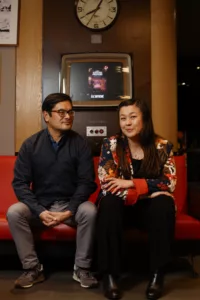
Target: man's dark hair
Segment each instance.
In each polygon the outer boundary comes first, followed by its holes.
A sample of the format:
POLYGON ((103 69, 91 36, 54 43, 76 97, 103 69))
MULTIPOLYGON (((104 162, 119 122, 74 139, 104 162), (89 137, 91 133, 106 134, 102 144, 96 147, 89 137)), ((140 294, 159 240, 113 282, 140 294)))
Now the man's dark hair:
POLYGON ((57 103, 67 101, 69 101, 71 104, 72 106, 72 101, 69 95, 62 93, 51 93, 53 94, 49 94, 44 100, 42 106, 42 111, 46 111, 50 113, 51 111, 57 103))

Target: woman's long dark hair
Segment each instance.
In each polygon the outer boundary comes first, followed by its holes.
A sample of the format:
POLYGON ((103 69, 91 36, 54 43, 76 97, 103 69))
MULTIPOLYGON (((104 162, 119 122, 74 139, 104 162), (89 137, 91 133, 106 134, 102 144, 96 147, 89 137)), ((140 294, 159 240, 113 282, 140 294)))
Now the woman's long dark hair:
MULTIPOLYGON (((139 140, 142 148, 144 152, 144 158, 141 164, 140 169, 137 173, 137 177, 144 178, 155 178, 159 176, 160 172, 160 164, 158 154, 156 149, 155 140, 157 136, 154 131, 153 123, 152 120, 150 110, 147 104, 144 100, 138 99, 132 99, 126 100, 121 102, 118 107, 118 112, 120 113, 121 108, 132 105, 136 105, 140 110, 142 114, 143 126, 142 130, 139 134, 139 140)), ((121 131, 117 139, 117 146, 116 150, 119 158, 119 165, 121 169, 123 176, 127 179, 131 177, 131 172, 129 164, 127 160, 125 151, 124 150, 124 146, 127 142, 127 138, 123 136, 121 131)))

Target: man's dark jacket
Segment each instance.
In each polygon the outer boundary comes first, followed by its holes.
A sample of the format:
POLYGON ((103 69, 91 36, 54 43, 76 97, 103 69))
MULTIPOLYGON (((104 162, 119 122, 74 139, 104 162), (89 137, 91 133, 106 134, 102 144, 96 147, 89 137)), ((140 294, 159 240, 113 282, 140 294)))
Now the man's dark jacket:
POLYGON ((24 142, 20 150, 15 164, 14 173, 14 178, 12 184, 18 200, 26 204, 34 214, 38 215, 49 207, 53 202, 61 200, 69 202, 69 210, 74 214, 81 203, 88 200, 90 194, 94 192, 96 188, 96 184, 94 181, 94 172, 93 161, 90 149, 85 139, 77 133, 71 130, 66 132, 60 141, 58 150, 56 152, 52 145, 47 129, 45 129, 33 135, 24 142))

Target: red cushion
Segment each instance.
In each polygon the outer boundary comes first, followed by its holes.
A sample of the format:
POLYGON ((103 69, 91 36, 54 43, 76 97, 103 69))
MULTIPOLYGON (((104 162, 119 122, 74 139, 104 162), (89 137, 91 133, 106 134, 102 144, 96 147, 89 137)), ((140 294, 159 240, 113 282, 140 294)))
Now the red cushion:
POLYGON ((177 173, 177 183, 176 188, 174 194, 178 212, 180 213, 184 212, 185 214, 187 211, 187 170, 186 159, 185 155, 180 155, 182 156, 175 156, 176 169, 177 173))
POLYGON ((12 236, 10 232, 7 220, 4 218, 0 218, 0 240, 12 240, 12 236))
POLYGON ((176 222, 175 237, 176 239, 183 240, 187 240, 185 239, 191 240, 200 239, 200 221, 188 215, 184 214, 177 214, 176 222))
POLYGON ((60 224, 60 225, 50 228, 48 228, 40 233, 36 234, 36 236, 43 240, 57 240, 61 241, 64 240, 71 241, 75 240, 76 236, 76 229, 64 224, 60 224))

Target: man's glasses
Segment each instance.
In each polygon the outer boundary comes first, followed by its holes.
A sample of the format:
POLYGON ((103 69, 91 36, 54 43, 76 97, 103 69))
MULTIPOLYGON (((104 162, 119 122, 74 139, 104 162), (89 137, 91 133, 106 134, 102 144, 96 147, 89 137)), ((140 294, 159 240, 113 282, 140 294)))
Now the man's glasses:
POLYGON ((69 117, 74 117, 75 113, 75 111, 73 110, 67 110, 69 111, 62 109, 58 109, 60 110, 51 110, 51 112, 55 112, 58 113, 61 118, 64 118, 68 113, 69 117))

